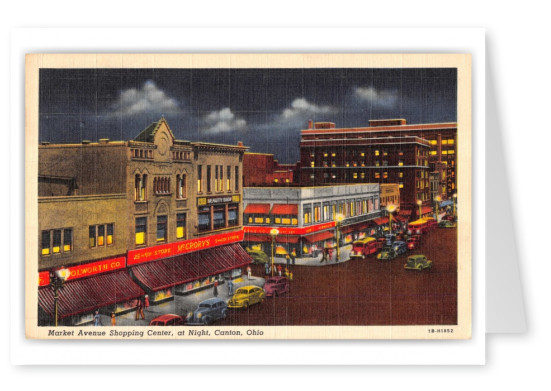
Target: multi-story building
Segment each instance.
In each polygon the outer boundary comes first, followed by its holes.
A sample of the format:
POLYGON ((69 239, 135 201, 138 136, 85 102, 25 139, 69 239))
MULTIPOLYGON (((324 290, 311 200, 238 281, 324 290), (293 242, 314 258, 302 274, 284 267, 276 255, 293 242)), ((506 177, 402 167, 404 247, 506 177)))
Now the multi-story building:
POLYGON ((287 164, 281 164, 275 159, 273 154, 263 153, 251 153, 247 152, 244 156, 243 161, 243 166, 244 186, 248 187, 253 186, 288 186, 294 183, 295 179, 295 173, 297 165, 287 164))
MULTIPOLYGON (((309 130, 301 130, 301 185, 319 185, 353 183, 399 183, 401 208, 410 211, 417 205, 418 200, 422 202, 424 208, 430 207, 428 176, 429 166, 430 145, 429 141, 414 134, 377 134, 365 129, 337 129, 333 123, 314 123, 309 130)), ((429 213, 429 209, 425 209, 423 213, 429 213)))
POLYGON ((310 187, 248 187, 244 189, 244 228, 245 234, 244 243, 251 247, 257 247, 268 253, 272 242, 271 230, 276 228, 279 232, 275 239, 278 246, 277 256, 283 256, 294 251, 298 257, 317 256, 324 247, 335 246, 336 234, 335 228, 338 221, 341 236, 341 244, 350 243, 355 239, 373 233, 388 222, 388 218, 383 217, 380 210, 380 193, 378 184, 358 184, 354 185, 310 187), (342 222, 337 218, 342 215, 342 222))
POLYGON ((135 139, 125 142, 113 142, 104 138, 95 143, 85 141, 81 144, 44 144, 39 147, 39 230, 40 240, 39 267, 40 281, 39 298, 40 310, 47 317, 52 315, 53 293, 49 286, 50 272, 63 268, 68 269, 69 275, 59 299, 60 316, 68 324, 77 324, 89 321, 94 310, 120 312, 132 307, 134 298, 147 293, 152 302, 173 297, 174 293, 182 293, 208 286, 225 273, 240 274, 240 269, 251 260, 239 244, 242 240, 242 158, 247 148, 242 145, 224 145, 176 140, 166 121, 161 119, 143 130, 135 139))

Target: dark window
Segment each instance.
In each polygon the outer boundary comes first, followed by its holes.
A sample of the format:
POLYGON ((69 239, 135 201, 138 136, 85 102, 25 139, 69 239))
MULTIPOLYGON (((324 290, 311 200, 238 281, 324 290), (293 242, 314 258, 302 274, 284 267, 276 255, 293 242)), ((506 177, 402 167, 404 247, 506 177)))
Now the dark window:
POLYGON ((214 208, 213 219, 214 225, 214 229, 218 229, 223 228, 227 225, 224 224, 226 223, 225 214, 225 206, 218 206, 214 208))
POLYGON ((211 224, 210 207, 200 207, 198 211, 198 230, 201 231, 206 231, 211 230, 211 224))
POLYGON ((157 219, 157 236, 156 238, 157 242, 167 241, 167 216, 158 216, 157 219))
POLYGON ((209 164, 207 167, 207 171, 206 176, 207 174, 206 180, 207 192, 211 192, 211 167, 209 164))
POLYGON ((108 245, 109 245, 113 244, 114 236, 114 224, 111 223, 106 225, 107 230, 106 243, 108 245))
POLYGON ((48 255, 51 253, 50 250, 50 245, 51 239, 50 232, 49 230, 46 230, 42 231, 42 255, 48 255))
POLYGON ((238 215, 238 204, 229 204, 228 209, 228 226, 236 226, 239 224, 238 215))
POLYGON ((235 191, 238 191, 239 189, 239 167, 237 166, 235 166, 235 191))
POLYGON ((68 252, 72 250, 72 229, 64 229, 63 232, 63 252, 68 252))
POLYGON ((227 181, 226 189, 227 191, 231 191, 231 166, 227 166, 227 174, 226 183, 227 181))
POLYGON ((94 226, 89 226, 89 246, 92 247, 96 247, 97 243, 96 242, 96 234, 97 226, 93 225, 94 226))

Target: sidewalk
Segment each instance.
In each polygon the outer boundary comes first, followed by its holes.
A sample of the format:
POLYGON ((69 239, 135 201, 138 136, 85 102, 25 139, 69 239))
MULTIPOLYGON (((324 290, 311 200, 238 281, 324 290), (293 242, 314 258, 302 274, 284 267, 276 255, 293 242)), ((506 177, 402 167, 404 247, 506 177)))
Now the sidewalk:
MULTIPOLYGON (((135 320, 136 311, 133 311, 116 317, 117 326, 148 326, 151 320, 158 316, 165 314, 176 314, 185 318, 188 312, 194 311, 199 303, 214 296, 213 287, 196 292, 181 296, 175 294, 174 299, 160 304, 150 306, 144 309, 145 319, 135 320)), ((234 292, 240 287, 249 285, 264 286, 265 278, 253 275, 249 281, 245 275, 233 280, 234 292)), ((224 283, 218 286, 218 297, 226 301, 231 297, 228 293, 228 285, 226 280, 224 283)), ((102 315, 101 320, 103 326, 111 326, 111 321, 109 317, 102 315)))
MULTIPOLYGON (((333 254, 331 259, 327 261, 321 262, 323 256, 321 252, 316 258, 310 257, 296 258, 296 265, 305 266, 320 266, 331 265, 336 263, 336 252, 334 249, 333 254)), ((350 254, 352 250, 352 244, 349 244, 339 248, 340 256, 340 260, 337 262, 346 262, 350 260, 350 254)), ((277 257, 273 260, 275 264, 279 264, 286 265, 286 259, 283 257, 277 257)))

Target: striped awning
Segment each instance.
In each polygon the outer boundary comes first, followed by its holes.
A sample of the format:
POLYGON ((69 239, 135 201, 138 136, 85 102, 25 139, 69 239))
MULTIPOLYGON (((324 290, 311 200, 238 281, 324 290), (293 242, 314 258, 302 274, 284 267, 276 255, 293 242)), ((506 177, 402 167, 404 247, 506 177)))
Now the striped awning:
MULTIPOLYGON (((100 308, 117 303, 132 300, 146 294, 131 278, 126 270, 121 270, 115 272, 97 275, 92 277, 79 279, 66 282, 59 291, 58 308, 58 318, 62 318, 83 313, 91 312, 100 308)), ((54 317, 54 294, 53 289, 49 286, 42 286, 38 292, 38 301, 41 308, 50 316, 54 317)))
POLYGON ((192 253, 180 255, 175 257, 167 258, 157 261, 140 264, 131 268, 133 274, 143 285, 153 291, 164 289, 200 279, 212 276, 247 265, 253 260, 239 244, 231 244, 192 253))

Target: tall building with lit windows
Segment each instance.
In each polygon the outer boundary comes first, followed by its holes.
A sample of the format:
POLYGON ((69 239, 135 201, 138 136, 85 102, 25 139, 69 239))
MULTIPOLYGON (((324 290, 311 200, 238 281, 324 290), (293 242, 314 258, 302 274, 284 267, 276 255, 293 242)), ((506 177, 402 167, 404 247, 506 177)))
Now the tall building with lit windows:
POLYGON ((225 274, 241 274, 240 269, 251 261, 239 243, 243 240, 242 201, 242 159, 247 148, 242 145, 227 145, 177 140, 163 117, 146 128, 131 141, 115 141, 101 139, 97 142, 84 141, 80 144, 43 144, 39 146, 38 210, 39 224, 39 306, 45 318, 52 315, 53 293, 49 286, 50 273, 62 267, 67 268, 70 274, 60 298, 60 316, 68 324, 81 324, 87 322, 96 308, 115 313, 129 309, 136 297, 147 293, 152 301, 169 299, 175 294, 188 292, 208 286, 225 274))
POLYGON ((421 215, 432 213, 429 178, 430 164, 438 161, 442 171, 440 176, 443 180, 439 190, 443 199, 449 198, 456 190, 455 174, 456 164, 456 145, 457 123, 407 125, 405 119, 371 120, 368 127, 356 128, 337 128, 334 123, 309 121, 308 128, 301 131, 300 154, 300 184, 304 186, 353 183, 399 183, 401 208, 418 214, 418 201, 422 202, 421 215))

